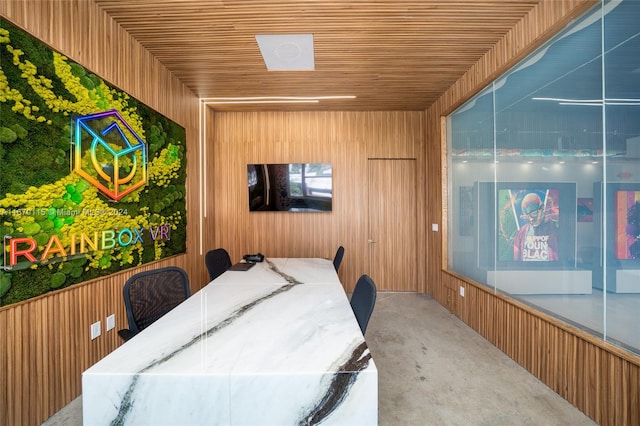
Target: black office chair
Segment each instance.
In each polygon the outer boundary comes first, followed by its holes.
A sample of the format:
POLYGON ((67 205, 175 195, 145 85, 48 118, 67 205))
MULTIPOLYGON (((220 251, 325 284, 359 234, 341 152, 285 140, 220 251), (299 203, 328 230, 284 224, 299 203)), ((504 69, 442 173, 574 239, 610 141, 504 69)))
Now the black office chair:
POLYGON ((352 308, 363 335, 364 335, 371 315, 375 306, 377 291, 376 285, 370 277, 365 274, 360 277, 357 282, 350 302, 352 308))
POLYGON ((185 271, 179 267, 169 266, 135 274, 126 281, 123 290, 124 300, 129 328, 118 331, 119 336, 125 341, 130 339, 171 310, 190 296, 189 280, 185 271))
POLYGON ((227 251, 223 248, 219 248, 208 251, 205 256, 205 263, 209 273, 210 280, 213 280, 219 276, 231 267, 232 263, 229 255, 227 251))
POLYGON ((337 249, 337 251, 333 260, 333 264, 336 271, 337 273, 342 260, 342 259, 344 255, 344 248, 345 247, 341 246, 337 249))

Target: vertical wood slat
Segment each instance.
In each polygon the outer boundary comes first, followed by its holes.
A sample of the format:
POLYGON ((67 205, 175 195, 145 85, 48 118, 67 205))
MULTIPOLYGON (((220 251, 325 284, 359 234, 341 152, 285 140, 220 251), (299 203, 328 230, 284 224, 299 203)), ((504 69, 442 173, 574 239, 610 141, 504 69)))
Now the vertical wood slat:
MULTIPOLYGON (((416 170, 424 170, 420 143, 424 130, 424 114, 419 112, 217 112, 209 116, 207 174, 207 215, 213 217, 214 244, 206 248, 225 247, 229 252, 233 261, 239 261, 244 253, 259 252, 272 257, 333 257, 338 246, 345 246, 345 254, 339 274, 343 284, 348 291, 352 290, 359 275, 367 272, 368 262, 367 225, 367 158, 416 158, 416 170), (248 212, 246 165, 253 163, 288 163, 292 162, 331 162, 333 166, 333 212, 327 213, 248 212)), ((396 253, 400 258, 415 259, 419 269, 423 264, 424 248, 419 248, 418 253, 396 253)), ((416 283, 398 283, 399 289, 406 291, 415 291, 416 283)), ((424 221, 416 220, 417 231, 424 228, 424 221)), ((411 186, 418 194, 422 193, 414 182, 411 186)), ((418 282, 423 280, 422 269, 418 273, 418 282)), ((421 195, 415 202, 425 202, 421 195)), ((421 172, 415 181, 423 179, 421 172)))
MULTIPOLYGON (((0 334, 0 346, 7 355, 2 357, 9 375, 0 410, 3 414, 2 424, 36 424, 78 395, 80 391, 80 376, 82 371, 120 343, 112 330, 94 341, 89 341, 88 324, 98 320, 102 321, 110 313, 116 313, 116 329, 126 325, 121 299, 121 286, 127 276, 135 271, 128 272, 54 293, 18 306, 0 310, 0 319, 12 318, 12 333, 0 334), (54 306, 41 314, 39 321, 26 314, 33 307, 37 313, 41 303, 54 306), (46 358, 27 351, 37 346, 35 353, 49 352, 60 356, 46 358), (47 396, 39 394, 23 397, 33 389, 43 389, 47 396), (34 321, 27 327, 22 325, 28 321, 34 321)), ((199 182, 196 157, 197 115, 195 98, 168 74, 136 43, 113 22, 97 11, 91 2, 76 1, 60 2, 43 1, 39 2, 2 2, 0 13, 87 68, 185 126, 187 130, 189 162, 188 188, 196 188, 199 182)), ((422 141, 422 115, 418 114, 418 121, 405 126, 387 125, 386 121, 394 122, 405 113, 392 113, 380 122, 364 120, 355 125, 363 136, 368 134, 371 123, 378 137, 352 140, 349 155, 356 153, 355 158, 366 158, 361 155, 367 148, 370 156, 389 156, 388 148, 375 140, 392 140, 408 149, 415 149, 416 141, 422 141)), ((202 220, 197 214, 200 200, 194 196, 187 196, 189 236, 188 243, 189 258, 182 256, 160 263, 184 266, 192 280, 192 289, 197 290, 206 282, 206 272, 198 251, 199 226, 204 226, 204 246, 211 246, 214 237, 212 219, 202 220)), ((349 247, 356 247, 360 239, 351 236, 350 227, 362 227, 362 214, 352 220, 343 222, 340 233, 348 236, 349 247)), ((326 148, 314 144, 315 138, 306 138, 304 130, 298 136, 307 146, 300 155, 316 155, 326 148)), ((315 117, 305 117, 303 121, 314 136, 326 130, 315 117)), ((280 139, 274 142, 282 154, 291 148, 280 139)), ((293 239, 289 249, 304 252, 305 248, 293 239)), ((306 233, 306 224, 302 221, 297 226, 298 233, 306 233)), ((341 127, 350 128, 351 122, 341 116, 341 127)), ((313 245, 322 244, 322 237, 316 236, 313 245)), ((264 130, 272 129, 271 123, 263 122, 264 130)), ((407 154, 421 159, 423 155, 413 152, 407 154)), ((339 131, 332 135, 337 138, 343 136, 339 131)), ((345 174, 342 178, 346 182, 349 176, 345 174)), ((400 150, 394 149, 394 157, 400 150)), ((338 155, 347 155, 339 150, 338 155)))
MULTIPOLYGON (((39 424, 81 394, 81 372, 122 344, 116 331, 127 326, 122 296, 122 287, 126 278, 137 271, 168 265, 176 265, 185 269, 190 277, 192 291, 197 291, 205 284, 207 275, 203 260, 198 256, 199 226, 211 226, 198 215, 200 198, 193 194, 198 191, 187 191, 187 254, 174 257, 44 295, 21 303, 0 308, 0 426, 30 426, 39 424), (90 341, 90 323, 101 320, 103 332, 99 338, 90 341), (105 331, 106 315, 116 314, 116 328, 105 331)), ((0 15, 114 85, 185 127, 187 136, 187 189, 198 188, 200 178, 197 166, 198 100, 133 39, 99 9, 94 2, 79 0, 0 1, 0 15)))
POLYGON ((599 424, 606 425, 640 425, 640 357, 613 346, 516 301, 495 293, 489 288, 468 282, 462 277, 449 276, 452 286, 465 286, 465 297, 458 301, 457 315, 474 330, 491 342, 540 380, 599 424))
MULTIPOLYGON (((562 323, 462 277, 446 272, 446 239, 435 233, 427 234, 428 245, 435 253, 428 258, 427 291, 440 303, 448 307, 466 323, 587 415, 602 425, 640 425, 640 358, 562 323), (459 286, 465 287, 465 296, 453 303, 447 302, 447 293, 459 286)), ((426 205, 427 223, 437 223, 451 211, 440 195, 447 194, 446 142, 445 116, 531 51, 552 34, 596 3, 590 0, 568 0, 560 2, 541 2, 478 62, 426 111, 427 167, 429 171, 428 199, 435 201, 426 205), (431 172, 439 169, 440 175, 431 172)))
MULTIPOLYGON (((118 33, 118 27, 112 23, 105 26, 104 19, 98 14, 91 10, 91 2, 58 2, 54 7, 53 3, 41 2, 33 2, 33 5, 25 3, 7 2, 3 2, 0 11, 3 13, 14 13, 13 20, 32 30, 31 26, 37 28, 41 33, 40 37, 50 41, 54 46, 58 42, 64 45, 64 39, 72 39, 79 40, 86 39, 88 44, 89 42, 97 44, 96 40, 105 40, 100 36, 102 32, 109 34, 115 45, 123 41, 116 38, 113 33, 118 33), (56 8, 60 5, 68 5, 73 9, 65 11, 65 14, 84 14, 92 24, 86 27, 91 29, 96 28, 95 33, 90 32, 82 33, 74 22, 67 22, 64 18, 64 14, 60 13, 63 18, 56 16, 56 8), (51 31, 53 27, 63 31, 59 35, 53 34, 50 35, 46 34, 47 30, 51 31), (39 4, 36 11, 31 9, 35 4, 39 4), (68 37, 70 31, 77 36, 68 37), (86 37, 86 34, 92 34, 96 37, 86 37), (85 11, 83 12, 74 12, 75 9, 85 11), (60 40, 56 39, 60 36, 60 40), (12 3, 17 6, 12 6, 12 3), (7 9, 2 10, 3 7, 7 9)), ((137 82, 129 88, 121 86, 126 85, 130 75, 126 66, 122 67, 126 62, 127 58, 119 59, 117 64, 111 63, 106 63, 106 56, 96 59, 95 51, 116 51, 119 49, 113 49, 112 45, 107 44, 108 48, 100 50, 100 48, 93 49, 81 49, 77 50, 77 56, 73 59, 85 64, 93 63, 93 66, 86 66, 99 74, 105 76, 105 79, 134 93, 144 101, 157 99, 158 105, 152 104, 157 108, 176 120, 183 116, 182 123, 187 126, 188 134, 190 129, 194 136, 197 132, 193 123, 193 117, 197 117, 197 113, 193 114, 193 108, 186 99, 184 102, 176 101, 175 96, 160 96, 154 97, 154 93, 149 93, 149 89, 138 89, 132 87, 142 83, 137 82), (111 77, 106 77, 107 73, 111 77), (188 118, 184 118, 185 114, 188 118)), ((565 337, 558 337, 559 339, 567 341, 567 352, 572 353, 575 357, 586 361, 580 362, 568 362, 567 365, 574 365, 571 374, 575 377, 581 377, 580 380, 589 381, 593 381, 596 379, 590 378, 586 378, 587 373, 585 373, 595 360, 597 351, 603 350, 594 346, 589 350, 585 348, 584 341, 575 337, 563 338, 565 337)), ((13 344, 20 342, 23 337, 23 329, 21 321, 24 315, 22 307, 17 307, 14 309, 4 310, 0 310, 0 324, 11 324, 14 330, 21 331, 3 339, 4 334, 0 335, 0 348, 2 348, 3 352, 13 344), (10 316, 12 319, 5 318, 10 316), (18 320, 14 319, 18 316, 18 320)), ((440 204, 442 189, 440 185, 441 179, 440 173, 435 172, 430 175, 428 192, 429 194, 429 204, 424 201, 423 205, 427 206, 428 210, 428 218, 432 221, 426 223, 441 223, 441 212, 438 207, 440 204)), ((29 386, 33 385, 32 379, 28 376, 22 375, 22 369, 9 373, 14 366, 8 363, 19 364, 23 354, 22 347, 13 349, 7 349, 7 357, 0 357, 7 360, 7 375, 13 377, 14 381, 10 389, 18 389, 22 391, 29 386)), ((434 268, 429 267, 430 272, 428 281, 431 286, 437 287, 440 280, 441 258, 442 258, 441 249, 437 247, 440 242, 439 233, 430 233, 426 234, 428 235, 429 247, 433 248, 433 256, 430 255, 427 259, 434 268), (433 282, 430 278, 434 278, 433 282)), ((3 401, 11 398, 15 404, 5 410, 4 401, 0 411, 2 414, 9 413, 6 417, 0 418, 0 422, 9 422, 7 418, 11 419, 16 418, 17 422, 11 422, 11 424, 34 424, 31 420, 38 417, 34 417, 27 419, 22 417, 23 409, 26 414, 33 405, 31 400, 28 408, 23 406, 17 405, 16 401, 20 399, 21 392, 7 396, 8 392, 4 392, 3 401)), ((638 419, 638 382, 638 371, 637 366, 622 363, 629 366, 629 384, 627 394, 629 394, 631 403, 627 405, 629 414, 625 417, 633 421, 638 419), (635 403, 636 408, 630 404, 635 403)), ((474 75, 484 75, 484 80, 481 78, 472 78, 470 84, 463 86, 465 88, 451 98, 452 102, 448 103, 447 109, 459 101, 465 96, 469 96, 472 92, 481 82, 486 80, 488 75, 492 72, 496 72, 496 67, 501 61, 491 62, 486 60, 485 64, 491 63, 491 67, 487 65, 474 75)), ((548 2, 551 3, 556 3, 551 7, 564 8, 560 14, 556 13, 543 14, 544 18, 536 20, 536 25, 542 25, 544 28, 545 23, 551 22, 571 10, 577 2, 565 1, 567 2, 548 2)), ((485 294, 481 297, 477 296, 477 303, 483 303, 484 308, 480 308, 476 313, 483 319, 486 310, 491 311, 492 303, 494 296, 485 294)), ((176 85, 175 81, 168 79, 166 86, 162 86, 168 93, 177 92, 182 94, 181 100, 189 97, 189 95, 184 93, 184 89, 181 90, 171 86, 176 85)), ((440 162, 437 155, 429 155, 427 158, 427 166, 430 171, 440 170, 440 162)), ((192 274, 204 276, 206 273, 202 267, 197 267, 197 261, 191 261, 188 265, 184 265, 189 269, 190 277, 192 274)), ((77 296, 74 291, 70 291, 69 302, 60 302, 60 306, 64 309, 70 305, 75 307, 77 300, 77 296)), ((584 386, 573 386, 574 399, 582 398, 584 395, 584 386)), ((83 312, 91 309, 95 307, 95 303, 91 300, 87 301, 83 299, 83 302, 87 302, 87 306, 77 307, 78 312, 83 312)), ((89 334, 85 323, 81 323, 77 331, 85 337, 89 334)), ((193 197, 188 198, 188 209, 191 213, 198 204, 193 202, 193 197)), ((79 353, 86 350, 78 344, 79 340, 73 340, 72 343, 79 346, 75 348, 79 353)), ((530 39, 524 38, 524 43, 519 46, 525 45, 538 36, 533 32, 530 39)), ((491 330, 491 321, 485 321, 482 327, 486 330, 491 330)), ((502 47, 503 55, 511 55, 511 48, 502 47)), ((432 121, 427 121, 426 128, 437 128, 437 121, 434 126, 432 121)), ((458 311, 464 309, 465 303, 458 303, 454 305, 458 311)), ((213 236, 209 230, 205 234, 205 239, 208 241, 212 240, 213 236)), ((190 182, 193 183, 192 176, 197 175, 196 169, 190 169, 190 182)), ((63 53, 69 52, 76 53, 72 46, 67 46, 63 53)), ((435 116, 437 119, 442 112, 438 112, 434 115, 429 112, 428 117, 435 116)), ((197 219, 190 215, 190 227, 197 219)), ((133 62, 137 62, 139 58, 134 55, 130 55, 133 62)), ((72 360, 70 363, 72 370, 77 363, 72 360)), ((188 263, 181 258, 176 261, 179 263, 188 263)), ((193 241, 189 240, 189 246, 191 250, 193 247, 193 241)), ((207 225, 211 222, 204 223, 206 229, 210 229, 207 225)), ((592 402, 593 397, 589 397, 587 402, 592 402)), ((438 141, 438 137, 433 137, 432 141, 438 141)), ((114 302, 112 306, 117 306, 120 302, 114 302)), ((197 234, 190 231, 190 235, 199 235, 197 234)), ((433 292, 438 295, 440 290, 437 290, 433 292)), ((514 313, 517 317, 518 310, 516 309, 514 313)), ((468 297, 466 303, 473 299, 468 297)), ((104 302, 108 304, 112 302, 105 300, 104 302)), ((77 313, 77 317, 81 317, 81 313, 77 313)), ((124 36, 125 43, 129 40, 124 36)), ((465 314, 468 318, 472 315, 465 314)), ((543 9, 548 12, 551 9, 543 9)), ((195 158, 191 162, 196 163, 195 158)), ((571 390, 571 384, 567 386, 571 390)), ((122 284, 118 283, 115 288, 122 284)), ((519 43, 508 43, 511 45, 519 43)), ((614 378, 609 380, 615 382, 614 378)), ((101 280, 100 285, 104 284, 101 280)), ((192 284, 196 286, 201 284, 192 284)), ((39 300, 34 303, 40 303, 39 300)), ((53 320, 51 317, 47 320, 53 320)), ((505 343, 508 348, 508 342, 505 343)), ((35 423, 40 422, 37 419, 35 423)), ((471 285, 466 288, 470 289, 471 285)), ((7 381, 10 382, 11 378, 7 381)))

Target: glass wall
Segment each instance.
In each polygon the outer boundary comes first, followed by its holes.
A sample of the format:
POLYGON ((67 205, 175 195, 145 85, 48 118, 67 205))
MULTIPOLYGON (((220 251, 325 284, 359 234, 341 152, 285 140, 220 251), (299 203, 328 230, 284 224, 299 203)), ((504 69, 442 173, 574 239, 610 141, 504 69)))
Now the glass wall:
POLYGON ((640 0, 613 0, 602 2, 448 116, 448 203, 449 207, 448 264, 449 269, 513 297, 630 351, 640 354, 640 155, 640 24, 640 0))

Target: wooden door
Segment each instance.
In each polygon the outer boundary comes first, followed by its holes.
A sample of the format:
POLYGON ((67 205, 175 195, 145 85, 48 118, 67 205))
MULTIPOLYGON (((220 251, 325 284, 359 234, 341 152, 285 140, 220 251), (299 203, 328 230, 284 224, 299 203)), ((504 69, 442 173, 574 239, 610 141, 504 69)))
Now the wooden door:
POLYGON ((368 195, 369 229, 368 243, 369 247, 369 274, 376 284, 379 291, 417 291, 417 240, 416 223, 417 219, 416 204, 416 161, 412 159, 369 159, 368 164, 369 189, 368 195))

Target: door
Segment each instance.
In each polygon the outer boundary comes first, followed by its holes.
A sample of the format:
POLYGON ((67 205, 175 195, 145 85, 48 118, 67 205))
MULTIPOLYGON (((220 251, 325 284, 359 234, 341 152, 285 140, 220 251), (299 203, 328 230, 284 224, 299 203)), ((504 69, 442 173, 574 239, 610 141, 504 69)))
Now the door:
POLYGON ((369 229, 368 243, 369 247, 369 274, 376 284, 379 291, 417 291, 417 245, 416 222, 417 218, 416 205, 416 161, 412 159, 369 159, 368 164, 369 189, 368 195, 369 229))

